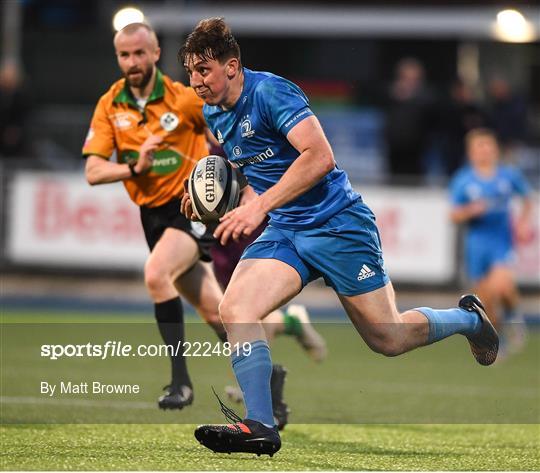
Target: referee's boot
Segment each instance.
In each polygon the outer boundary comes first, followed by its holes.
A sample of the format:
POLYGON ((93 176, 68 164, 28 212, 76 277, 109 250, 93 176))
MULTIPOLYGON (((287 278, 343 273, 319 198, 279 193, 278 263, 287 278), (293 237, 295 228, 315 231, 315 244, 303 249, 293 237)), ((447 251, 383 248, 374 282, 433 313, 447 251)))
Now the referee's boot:
MULTIPOLYGON (((288 417, 290 410, 288 406, 284 401, 284 386, 287 370, 281 365, 275 363, 272 367, 271 382, 270 380, 271 389, 272 407, 274 419, 277 426, 280 431, 284 429, 288 422, 288 417)), ((239 403, 243 402, 243 394, 241 390, 238 386, 225 386, 225 392, 229 399, 235 403, 239 403)))
POLYGON ((480 300, 476 295, 469 294, 461 297, 459 303, 459 307, 470 312, 474 312, 478 314, 481 320, 482 326, 477 334, 467 337, 470 345, 471 351, 477 362, 482 365, 487 366, 493 364, 496 360, 499 348, 499 335, 490 321, 480 300))
POLYGON ((288 422, 288 417, 290 410, 285 402, 283 398, 284 386, 287 370, 282 365, 274 364, 272 368, 271 381, 271 393, 273 414, 278 430, 283 430, 288 422))
POLYGON ((176 409, 180 410, 192 404, 194 397, 192 388, 186 385, 178 386, 169 385, 164 387, 165 394, 158 398, 158 404, 159 408, 164 410, 169 409, 176 409))

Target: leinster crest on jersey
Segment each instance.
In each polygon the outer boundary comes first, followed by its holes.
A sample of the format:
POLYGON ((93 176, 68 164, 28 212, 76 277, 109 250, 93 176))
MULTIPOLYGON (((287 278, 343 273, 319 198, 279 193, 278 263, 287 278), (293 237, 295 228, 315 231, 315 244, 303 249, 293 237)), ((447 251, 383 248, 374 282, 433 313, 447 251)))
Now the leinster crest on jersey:
POLYGON ((247 116, 244 116, 241 122, 241 134, 242 138, 251 138, 255 133, 255 132, 252 128, 252 124, 249 115, 245 115, 247 116))

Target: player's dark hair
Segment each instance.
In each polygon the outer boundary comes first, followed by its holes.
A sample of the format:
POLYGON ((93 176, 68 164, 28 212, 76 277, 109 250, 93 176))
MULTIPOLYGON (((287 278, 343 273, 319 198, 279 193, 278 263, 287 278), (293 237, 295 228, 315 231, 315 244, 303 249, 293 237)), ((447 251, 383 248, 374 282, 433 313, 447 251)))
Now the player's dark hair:
POLYGON ((489 128, 483 127, 479 127, 471 130, 465 135, 465 144, 467 149, 475 139, 481 137, 487 137, 491 138, 497 142, 498 142, 497 136, 495 132, 489 128))
POLYGON ((178 52, 178 60, 185 65, 187 60, 191 57, 195 56, 205 60, 216 60, 222 64, 226 61, 232 58, 237 58, 241 66, 241 55, 239 46, 229 27, 221 17, 217 17, 201 20, 187 38, 185 43, 178 52))

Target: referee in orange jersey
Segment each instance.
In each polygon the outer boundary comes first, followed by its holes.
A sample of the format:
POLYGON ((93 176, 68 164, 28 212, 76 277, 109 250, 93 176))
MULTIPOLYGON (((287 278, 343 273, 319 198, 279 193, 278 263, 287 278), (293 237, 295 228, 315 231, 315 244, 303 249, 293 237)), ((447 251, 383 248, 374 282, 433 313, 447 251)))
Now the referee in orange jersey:
MULTIPOLYGON (((183 192, 183 183, 197 161, 208 154, 205 132, 206 126, 202 113, 202 102, 192 90, 162 74, 155 65, 161 55, 155 32, 145 23, 133 23, 116 33, 114 44, 118 63, 124 78, 114 83, 98 102, 83 149, 86 160, 85 174, 89 184, 94 185, 122 181, 130 197, 140 208, 141 219, 150 253, 145 265, 145 282, 155 307, 155 316, 164 344, 176 346, 184 341, 183 307, 179 295, 185 297, 214 329, 222 341, 227 338, 217 311, 222 293, 209 264, 210 259, 209 251, 214 239, 203 224, 186 219, 180 212, 180 199, 183 192), (110 159, 116 152, 116 162, 110 159)), ((180 409, 192 403, 193 392, 184 356, 171 357, 173 378, 158 402, 160 408, 180 409)))

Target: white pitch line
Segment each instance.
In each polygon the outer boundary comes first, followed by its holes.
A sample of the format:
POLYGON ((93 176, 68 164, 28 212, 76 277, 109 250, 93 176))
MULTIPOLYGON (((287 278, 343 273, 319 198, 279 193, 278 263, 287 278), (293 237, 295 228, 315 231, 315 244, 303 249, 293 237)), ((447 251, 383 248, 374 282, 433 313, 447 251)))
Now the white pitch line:
POLYGON ((67 406, 90 407, 99 407, 123 409, 152 410, 156 410, 156 403, 137 401, 119 401, 105 400, 101 401, 85 399, 68 399, 62 398, 58 399, 42 397, 22 397, 2 396, 0 399, 0 404, 32 404, 55 405, 67 406))
POLYGON ((434 395, 439 395, 476 397, 503 398, 509 398, 538 399, 540 395, 540 387, 494 387, 462 385, 426 384, 425 385, 405 382, 395 382, 391 383, 380 381, 371 381, 365 384, 365 393, 376 392, 409 393, 416 392, 421 394, 434 395))

